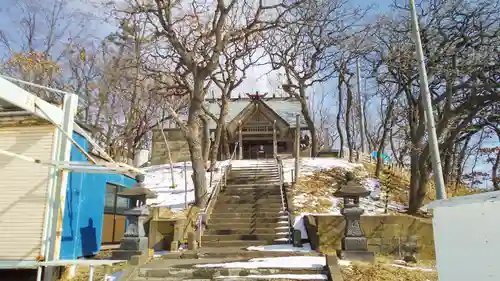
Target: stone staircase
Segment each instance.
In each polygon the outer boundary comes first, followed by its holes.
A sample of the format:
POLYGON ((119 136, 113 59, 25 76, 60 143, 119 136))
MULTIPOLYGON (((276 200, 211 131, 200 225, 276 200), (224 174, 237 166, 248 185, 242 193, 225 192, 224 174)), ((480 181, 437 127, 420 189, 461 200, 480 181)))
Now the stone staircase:
POLYGON ((219 194, 201 241, 201 248, 193 251, 172 252, 155 259, 137 268, 128 270, 118 281, 129 281, 220 280, 236 280, 240 281, 253 280, 326 280, 329 275, 328 267, 317 264, 325 260, 319 253, 312 251, 274 251, 269 249, 261 251, 251 251, 246 248, 252 246, 277 247, 287 247, 291 250, 291 245, 284 245, 290 243, 289 218, 283 210, 280 187, 279 167, 272 161, 259 161, 255 164, 242 166, 234 165, 227 179, 227 184, 219 194), (315 259, 315 266, 306 266, 307 262, 302 262, 303 259, 315 259), (261 264, 255 267, 256 262, 261 264))
POLYGON ((266 245, 276 243, 288 243, 290 238, 289 225, 289 219, 283 208, 280 186, 279 169, 275 162, 259 162, 257 166, 233 167, 228 177, 226 186, 219 195, 214 209, 211 215, 202 239, 201 247, 245 247, 255 245, 266 245))

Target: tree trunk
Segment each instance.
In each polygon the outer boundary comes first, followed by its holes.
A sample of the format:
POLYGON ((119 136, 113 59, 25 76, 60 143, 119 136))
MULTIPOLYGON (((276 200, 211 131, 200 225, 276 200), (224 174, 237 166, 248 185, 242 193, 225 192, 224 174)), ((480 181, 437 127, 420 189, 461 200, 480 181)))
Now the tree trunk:
POLYGON ((224 135, 223 142, 223 146, 222 144, 223 149, 223 153, 224 157, 225 160, 230 159, 232 156, 233 151, 230 150, 229 143, 229 133, 226 126, 224 124, 223 133, 223 137, 224 135))
POLYGON ((205 164, 204 162, 202 144, 202 139, 200 136, 200 117, 202 113, 203 91, 203 85, 202 81, 197 83, 195 80, 195 85, 193 95, 189 109, 189 113, 187 123, 187 128, 186 137, 190 153, 193 171, 192 178, 194 185, 195 201, 195 205, 199 207, 203 206, 206 200, 207 189, 205 164))
POLYGON ((340 74, 339 72, 338 87, 338 110, 336 118, 337 132, 338 130, 340 146, 339 153, 339 157, 342 158, 344 157, 343 152, 344 140, 343 133, 341 127, 341 120, 342 110, 343 100, 342 87, 342 83, 343 79, 340 77, 343 75, 342 70, 340 74))
POLYGON ((397 98, 393 98, 390 102, 387 109, 385 118, 384 119, 382 135, 379 144, 377 152, 377 161, 376 165, 375 176, 379 178, 382 166, 382 154, 384 150, 385 145, 385 141, 387 137, 388 131, 391 130, 395 119, 392 117, 392 113, 396 99, 397 98), (391 120, 391 126, 389 126, 389 120, 391 120))
POLYGON ((225 134, 225 127, 226 117, 228 113, 228 104, 227 100, 223 94, 221 107, 219 117, 216 128, 215 133, 215 138, 211 148, 210 157, 211 161, 210 166, 210 170, 213 170, 215 168, 217 157, 217 153, 218 155, 221 145, 221 140, 224 136, 222 135, 225 134))
POLYGON ((349 85, 346 82, 347 91, 346 89, 347 95, 346 108, 345 117, 346 129, 346 133, 347 143, 349 151, 349 162, 353 162, 353 142, 350 129, 351 107, 352 107, 353 95, 349 85))
POLYGON ((496 159, 492 167, 492 176, 491 176, 493 184, 495 190, 500 190, 500 183, 497 175, 499 167, 500 161, 500 152, 497 152, 496 159))
POLYGON ((200 115, 200 119, 202 127, 203 132, 202 141, 203 141, 202 145, 202 149, 203 161, 205 165, 205 169, 207 169, 209 165, 208 163, 211 141, 210 136, 210 132, 208 118, 204 113, 200 115))
POLYGON ((465 142, 460 150, 460 152, 458 157, 456 169, 455 188, 458 189, 462 181, 462 177, 465 165, 466 157, 466 153, 469 142, 471 138, 470 137, 465 140, 465 142))
POLYGON ((453 141, 449 141, 446 145, 446 147, 443 152, 443 160, 444 158, 443 165, 443 174, 444 184, 447 185, 451 179, 452 170, 453 148, 453 141))
MULTIPOLYGON (((316 157, 318 153, 318 143, 315 125, 313 120, 311 117, 308 106, 304 87, 300 87, 299 92, 300 96, 301 110, 303 116, 307 124, 309 132, 310 132, 311 136, 311 155, 312 157, 316 157)), ((296 129, 300 129, 300 127, 296 129)))

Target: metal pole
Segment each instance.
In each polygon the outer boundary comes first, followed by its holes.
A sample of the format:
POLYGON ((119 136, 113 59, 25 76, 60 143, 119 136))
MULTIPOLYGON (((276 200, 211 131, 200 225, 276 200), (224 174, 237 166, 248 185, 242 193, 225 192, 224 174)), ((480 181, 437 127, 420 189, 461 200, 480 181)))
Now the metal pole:
POLYGON ((427 75, 419 29, 417 14, 414 0, 410 0, 410 6, 413 29, 413 34, 416 45, 417 57, 419 63, 420 85, 420 92, 422 96, 424 104, 430 150, 436 188, 436 199, 446 199, 446 191, 443 177, 440 157, 438 143, 432 106, 432 102, 429 90, 427 75))
POLYGON ((299 177, 300 171, 300 116, 298 113, 296 116, 295 141, 295 182, 297 182, 299 177))
POLYGON ((360 68, 359 59, 360 58, 356 59, 357 80, 357 88, 358 96, 359 110, 360 116, 359 120, 360 126, 361 150, 362 155, 366 152, 365 147, 365 134, 364 113, 364 109, 362 96, 361 91, 361 79, 360 68))
POLYGON ((184 172, 185 188, 184 192, 185 194, 184 193, 185 201, 185 209, 189 208, 188 207, 187 190, 187 186, 188 182, 187 177, 187 165, 185 160, 184 162, 184 172))

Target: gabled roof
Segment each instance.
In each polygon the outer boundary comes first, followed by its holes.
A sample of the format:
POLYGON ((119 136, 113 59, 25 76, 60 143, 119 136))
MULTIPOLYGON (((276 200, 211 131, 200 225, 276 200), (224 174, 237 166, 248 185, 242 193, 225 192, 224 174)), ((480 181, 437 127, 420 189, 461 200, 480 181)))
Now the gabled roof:
MULTIPOLYGON (((278 115, 289 124, 290 128, 295 128, 296 115, 300 113, 300 126, 303 130, 307 128, 307 124, 301 113, 301 105, 299 101, 295 99, 271 98, 265 98, 261 100, 278 115)), ((229 106, 228 115, 226 120, 229 122, 235 118, 243 109, 247 107, 252 100, 247 98, 243 98, 239 99, 235 99, 229 102, 229 106)), ((220 101, 213 101, 208 102, 207 107, 210 112, 215 115, 218 116, 220 112, 220 107, 219 105, 220 101)), ((209 125, 209 129, 216 129, 216 123, 212 120, 210 120, 209 125)))

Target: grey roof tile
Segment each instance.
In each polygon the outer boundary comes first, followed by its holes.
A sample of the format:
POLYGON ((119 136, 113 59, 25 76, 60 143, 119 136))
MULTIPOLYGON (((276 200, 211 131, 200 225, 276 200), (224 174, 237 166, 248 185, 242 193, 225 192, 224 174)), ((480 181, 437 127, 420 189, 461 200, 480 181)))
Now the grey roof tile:
MULTIPOLYGON (((264 99, 264 102, 278 114, 282 118, 287 122, 288 122, 291 128, 296 128, 295 120, 297 114, 300 114, 300 123, 302 128, 306 128, 307 124, 301 112, 301 105, 299 101, 291 99, 286 100, 280 99, 264 99)), ((229 107, 228 114, 227 118, 228 122, 233 119, 250 103, 250 99, 241 99, 237 100, 234 100, 229 103, 229 107)), ((206 105, 210 112, 218 116, 220 112, 220 107, 218 103, 215 102, 211 102, 206 105)), ((209 125, 210 129, 215 129, 216 123, 211 119, 209 125)))

